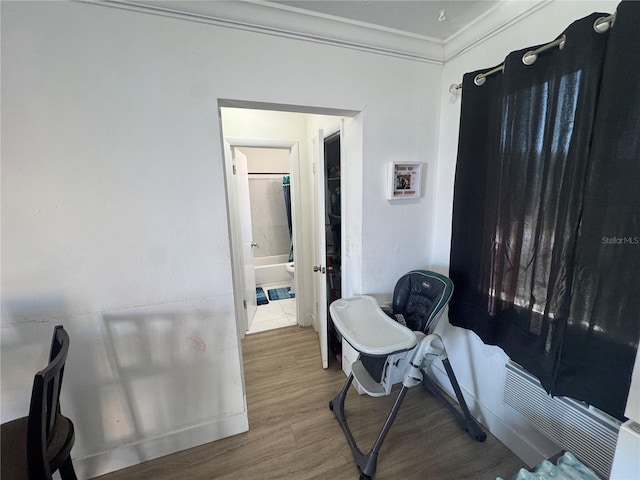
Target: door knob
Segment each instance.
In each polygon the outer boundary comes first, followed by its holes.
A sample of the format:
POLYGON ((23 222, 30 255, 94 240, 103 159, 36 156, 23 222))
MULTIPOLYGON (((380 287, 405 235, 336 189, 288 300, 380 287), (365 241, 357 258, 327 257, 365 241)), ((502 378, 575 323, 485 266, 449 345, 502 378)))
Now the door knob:
POLYGON ((316 272, 320 272, 322 274, 326 273, 325 272, 325 268, 321 266, 313 266, 313 271, 316 272))
POLYGON ((254 242, 251 242, 250 246, 253 247, 258 247, 258 243, 254 242))

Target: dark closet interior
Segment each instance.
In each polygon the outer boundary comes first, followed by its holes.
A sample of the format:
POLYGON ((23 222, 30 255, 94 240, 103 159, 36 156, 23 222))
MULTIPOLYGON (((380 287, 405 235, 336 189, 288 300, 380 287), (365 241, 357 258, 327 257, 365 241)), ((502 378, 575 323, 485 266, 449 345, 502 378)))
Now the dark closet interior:
POLYGON ((329 346, 332 353, 331 357, 341 359, 341 343, 328 312, 328 305, 337 299, 341 298, 341 226, 340 163, 341 159, 340 152, 340 133, 336 134, 326 138, 324 144, 325 168, 325 210, 326 214, 325 223, 326 262, 327 308, 329 335, 329 346))

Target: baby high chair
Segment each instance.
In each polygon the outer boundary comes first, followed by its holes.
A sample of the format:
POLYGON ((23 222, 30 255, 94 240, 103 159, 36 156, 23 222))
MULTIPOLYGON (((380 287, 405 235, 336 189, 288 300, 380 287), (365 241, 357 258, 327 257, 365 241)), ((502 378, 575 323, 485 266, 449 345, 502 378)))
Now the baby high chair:
POLYGON ((449 301, 453 292, 453 284, 449 278, 434 272, 423 270, 407 272, 396 284, 391 305, 379 305, 374 298, 366 295, 336 300, 330 306, 330 312, 334 325, 343 338, 360 353, 358 360, 352 364, 352 371, 339 394, 329 404, 344 432, 362 480, 371 479, 375 474, 379 450, 394 420, 408 389, 421 384, 446 405, 463 429, 476 441, 485 441, 486 435, 471 416, 449 361, 441 337, 432 333, 443 310, 449 301), (371 450, 366 455, 359 449, 347 423, 344 411, 344 404, 350 386, 354 378, 367 395, 376 397, 390 394, 393 385, 402 382, 402 388, 371 450), (436 358, 441 359, 458 401, 461 412, 441 393, 439 389, 427 375, 426 370, 436 358))

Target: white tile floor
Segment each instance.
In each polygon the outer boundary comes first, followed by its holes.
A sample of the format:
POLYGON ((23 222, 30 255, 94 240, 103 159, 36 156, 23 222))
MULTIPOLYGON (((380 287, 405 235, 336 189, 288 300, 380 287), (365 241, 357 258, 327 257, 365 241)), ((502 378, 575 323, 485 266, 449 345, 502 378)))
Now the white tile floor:
MULTIPOLYGON (((296 298, 291 299, 271 300, 265 305, 259 305, 254 318, 247 333, 250 334, 283 327, 297 325, 296 308, 296 298)), ((280 288, 290 286, 288 285, 261 285, 267 295, 268 289, 275 288, 280 288)))

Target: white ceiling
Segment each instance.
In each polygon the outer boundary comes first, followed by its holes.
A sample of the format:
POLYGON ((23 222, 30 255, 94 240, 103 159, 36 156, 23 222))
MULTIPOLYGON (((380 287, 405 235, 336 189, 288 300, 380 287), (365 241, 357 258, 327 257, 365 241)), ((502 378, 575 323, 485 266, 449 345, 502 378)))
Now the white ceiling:
POLYGON ((443 0, 439 1, 431 0, 313 0, 279 1, 275 0, 263 3, 275 3, 282 6, 306 11, 311 14, 322 14, 390 29, 430 38, 443 42, 454 36, 468 25, 478 18, 488 13, 504 0, 483 0, 479 1, 463 0, 443 0), (444 19, 440 20, 441 16, 440 11, 444 11, 444 19))

